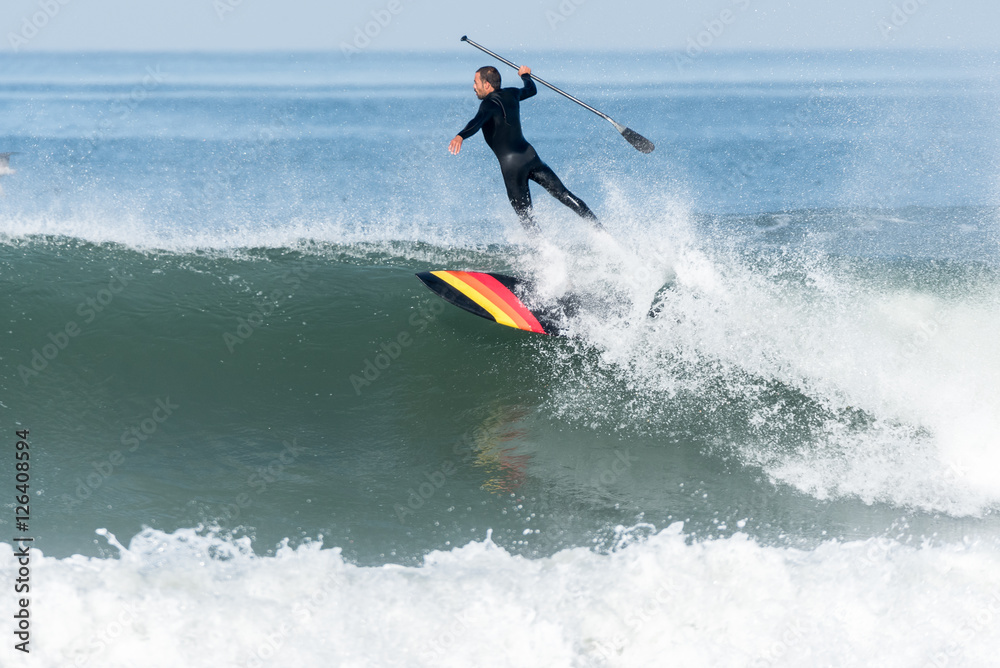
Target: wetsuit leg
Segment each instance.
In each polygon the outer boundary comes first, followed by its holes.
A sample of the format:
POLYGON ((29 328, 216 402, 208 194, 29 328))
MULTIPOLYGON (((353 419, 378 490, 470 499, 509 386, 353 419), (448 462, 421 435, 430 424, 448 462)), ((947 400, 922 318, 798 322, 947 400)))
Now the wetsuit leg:
POLYGON ((528 178, 530 162, 511 160, 506 164, 502 164, 502 172, 509 201, 517 214, 523 227, 530 233, 536 234, 541 231, 533 217, 531 198, 528 183, 528 178))
POLYGON ((544 188, 553 196, 580 216, 590 221, 597 227, 601 227, 596 217, 586 204, 567 189, 555 173, 540 159, 536 159, 529 172, 528 178, 535 181, 544 188))

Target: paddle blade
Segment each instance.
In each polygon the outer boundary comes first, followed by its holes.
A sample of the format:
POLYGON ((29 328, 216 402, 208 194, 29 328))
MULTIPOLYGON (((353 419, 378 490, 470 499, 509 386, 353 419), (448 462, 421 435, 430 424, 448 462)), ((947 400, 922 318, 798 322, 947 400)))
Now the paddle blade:
POLYGON ((621 132, 622 136, 636 149, 645 154, 651 153, 655 147, 653 143, 644 137, 629 128, 624 128, 621 132))

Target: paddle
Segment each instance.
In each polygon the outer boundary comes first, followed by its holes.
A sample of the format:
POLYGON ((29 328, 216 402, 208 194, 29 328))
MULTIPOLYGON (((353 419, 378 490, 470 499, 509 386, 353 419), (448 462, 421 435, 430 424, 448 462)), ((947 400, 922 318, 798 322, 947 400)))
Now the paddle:
MULTIPOLYGON (((629 128, 622 126, 609 116, 588 105, 580 100, 556 87, 531 73, 533 79, 610 122, 627 141, 635 148, 645 154, 651 153, 655 147, 652 142, 629 128)), ((517 70, 519 66, 493 52, 464 36, 460 39, 517 70)))

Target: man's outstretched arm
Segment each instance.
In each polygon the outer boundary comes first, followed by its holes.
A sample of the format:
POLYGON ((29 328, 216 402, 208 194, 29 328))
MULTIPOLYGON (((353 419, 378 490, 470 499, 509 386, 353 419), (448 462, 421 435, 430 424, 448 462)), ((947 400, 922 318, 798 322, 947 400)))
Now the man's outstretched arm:
POLYGON ((471 136, 480 130, 485 123, 493 114, 491 107, 495 107, 495 105, 488 105, 483 100, 477 114, 456 137, 452 139, 449 145, 449 151, 453 154, 457 155, 460 151, 463 140, 471 136))

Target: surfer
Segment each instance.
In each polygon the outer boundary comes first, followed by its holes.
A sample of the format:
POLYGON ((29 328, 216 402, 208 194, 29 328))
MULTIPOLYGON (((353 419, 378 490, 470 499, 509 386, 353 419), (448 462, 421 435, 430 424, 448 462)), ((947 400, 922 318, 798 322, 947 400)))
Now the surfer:
POLYGON ((540 230, 533 216, 528 180, 533 180, 544 188, 554 197, 599 229, 603 229, 592 212, 583 201, 567 190, 556 174, 538 156, 535 150, 525 139, 522 132, 519 113, 519 102, 535 95, 537 90, 529 67, 523 66, 518 69, 524 88, 501 88, 501 75, 495 67, 485 66, 476 71, 474 78, 474 90, 481 103, 477 114, 450 143, 449 151, 456 156, 460 151, 463 141, 482 129, 485 140, 498 158, 509 200, 525 229, 535 234, 540 230))

